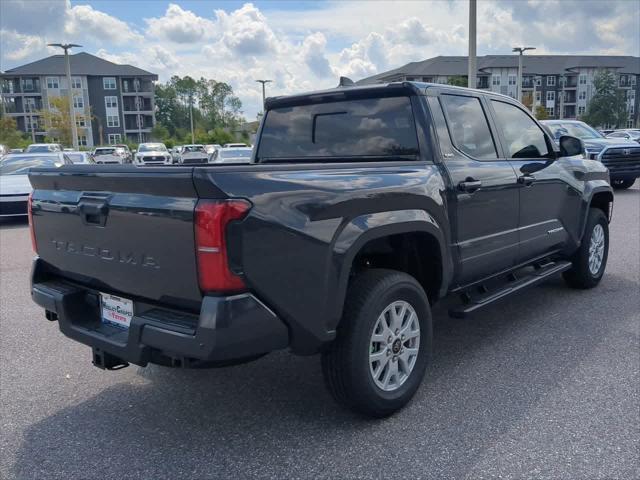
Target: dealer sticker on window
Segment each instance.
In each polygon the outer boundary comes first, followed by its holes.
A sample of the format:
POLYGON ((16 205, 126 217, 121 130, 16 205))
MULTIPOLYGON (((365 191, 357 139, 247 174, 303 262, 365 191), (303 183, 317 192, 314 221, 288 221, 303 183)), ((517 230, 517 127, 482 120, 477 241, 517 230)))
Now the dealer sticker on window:
POLYGON ((130 300, 110 294, 102 293, 100 294, 101 304, 101 316, 102 322, 117 326, 123 328, 129 328, 131 320, 133 316, 133 302, 130 300))

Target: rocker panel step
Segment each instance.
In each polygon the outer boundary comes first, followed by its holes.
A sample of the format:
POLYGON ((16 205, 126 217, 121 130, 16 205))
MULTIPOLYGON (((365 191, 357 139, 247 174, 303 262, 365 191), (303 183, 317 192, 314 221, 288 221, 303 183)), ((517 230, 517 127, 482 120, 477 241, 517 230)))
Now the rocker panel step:
MULTIPOLYGON (((468 292, 464 292, 469 300, 456 307, 449 310, 449 315, 455 318, 463 318, 468 314, 485 307, 510 295, 537 284, 558 273, 568 270, 572 264, 568 261, 558 261, 539 266, 534 270, 519 278, 508 280, 506 284, 502 287, 479 295, 472 295, 468 292)), ((507 278, 513 278, 515 271, 505 276, 507 278)))

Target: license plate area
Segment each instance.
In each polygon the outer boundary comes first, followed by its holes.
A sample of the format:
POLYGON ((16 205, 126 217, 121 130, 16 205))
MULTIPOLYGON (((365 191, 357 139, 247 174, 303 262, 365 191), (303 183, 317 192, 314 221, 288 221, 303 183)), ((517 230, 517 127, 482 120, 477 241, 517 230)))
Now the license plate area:
POLYGON ((100 303, 101 323, 111 325, 124 329, 128 329, 130 325, 133 314, 133 301, 125 298, 110 294, 100 292, 100 303))

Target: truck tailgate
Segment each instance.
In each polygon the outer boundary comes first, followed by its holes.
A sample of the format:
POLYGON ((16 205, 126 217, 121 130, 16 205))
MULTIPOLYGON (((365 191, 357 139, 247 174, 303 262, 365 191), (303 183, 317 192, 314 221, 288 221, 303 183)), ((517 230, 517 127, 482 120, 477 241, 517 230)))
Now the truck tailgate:
POLYGON ((193 227, 194 209, 198 198, 193 184, 191 168, 160 168, 134 169, 127 167, 73 166, 55 170, 42 169, 30 172, 30 180, 34 188, 32 205, 34 231, 38 254, 57 275, 102 291, 123 293, 128 298, 139 297, 171 305, 196 308, 201 299, 198 283, 193 227))

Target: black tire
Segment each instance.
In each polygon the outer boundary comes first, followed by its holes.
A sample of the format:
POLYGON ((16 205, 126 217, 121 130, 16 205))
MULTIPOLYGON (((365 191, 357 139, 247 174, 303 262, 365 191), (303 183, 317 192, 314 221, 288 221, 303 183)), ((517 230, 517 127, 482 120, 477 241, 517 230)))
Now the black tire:
POLYGON ((587 222, 580 247, 572 257, 572 268, 563 273, 564 280, 571 288, 586 289, 596 287, 601 280, 605 270, 608 256, 609 239, 608 222, 606 216, 602 210, 595 208, 590 208, 588 215, 587 222), (604 251, 601 264, 597 272, 591 273, 589 266, 589 259, 592 234, 597 225, 602 226, 604 233, 604 251))
POLYGON ((408 403, 420 385, 430 357, 432 338, 432 322, 430 308, 427 296, 421 286, 412 276, 394 270, 372 269, 357 275, 350 284, 347 295, 343 317, 338 329, 336 338, 322 354, 322 369, 327 387, 338 403, 354 411, 367 416, 378 418, 389 416, 408 403), (370 370, 369 355, 373 330, 380 314, 395 301, 404 301, 410 304, 417 316, 420 328, 420 341, 417 355, 413 368, 402 384, 393 391, 386 391, 377 386, 370 370))
POLYGON ((627 189, 634 185, 636 179, 619 179, 617 180, 612 180, 611 184, 613 188, 618 190, 627 189))

